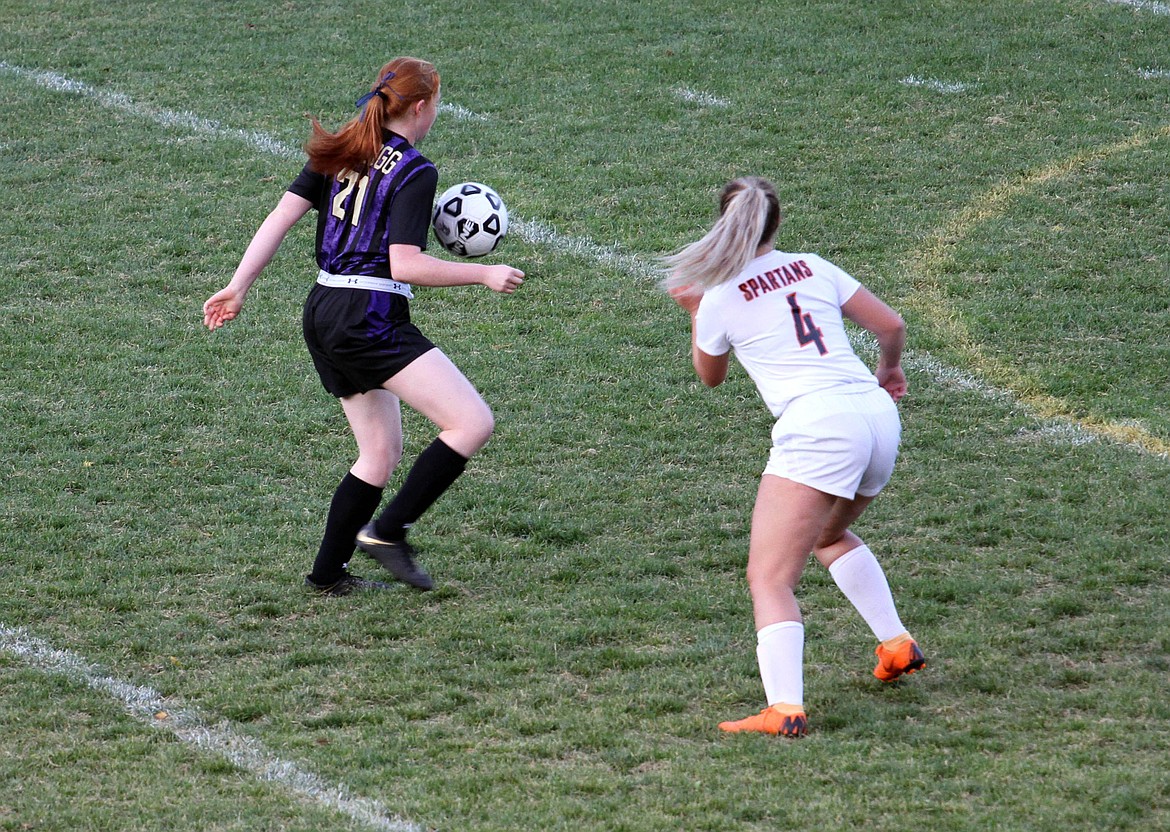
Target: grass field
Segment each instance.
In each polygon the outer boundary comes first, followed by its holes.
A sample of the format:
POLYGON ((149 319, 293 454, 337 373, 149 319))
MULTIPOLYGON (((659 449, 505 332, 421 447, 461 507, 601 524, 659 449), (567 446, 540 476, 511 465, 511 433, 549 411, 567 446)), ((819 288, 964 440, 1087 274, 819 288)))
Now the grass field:
MULTIPOLYGON (((0 484, 0 830, 854 830, 1153 830, 1170 828, 1170 521, 1170 5, 1150 0, 635 2, 164 3, 0 0, 1 356, 4 373, 0 484), (339 125, 382 62, 397 53, 433 59, 443 75, 445 109, 423 149, 440 167, 440 187, 475 178, 503 193, 515 223, 498 256, 529 273, 522 291, 507 299, 479 289, 419 290, 413 315, 478 386, 497 414, 497 436, 413 534, 437 590, 322 600, 301 592, 331 493, 355 453, 338 405, 321 390, 299 335, 300 305, 313 277, 311 223, 295 229, 235 323, 212 335, 200 328, 202 300, 226 282, 252 232, 299 169, 307 112, 339 125), (713 392, 693 379, 685 318, 655 286, 655 259, 702 233, 724 181, 749 172, 775 180, 788 216, 778 245, 834 259, 902 311, 911 326, 903 453, 892 485, 857 527, 885 564, 903 615, 931 659, 927 671, 886 687, 871 678, 873 639, 822 570, 809 568, 800 595, 806 618, 806 741, 720 736, 715 723, 762 707, 744 570, 750 505, 766 455, 769 417, 741 370, 713 392)), ((408 460, 432 439, 431 426, 406 413, 408 460)))

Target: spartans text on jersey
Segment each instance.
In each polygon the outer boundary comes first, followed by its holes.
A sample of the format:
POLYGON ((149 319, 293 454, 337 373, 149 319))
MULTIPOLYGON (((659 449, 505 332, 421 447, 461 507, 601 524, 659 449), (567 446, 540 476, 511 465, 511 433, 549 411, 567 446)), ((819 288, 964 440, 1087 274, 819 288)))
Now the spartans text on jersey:
POLYGON ((813 272, 803 259, 766 272, 738 285, 738 289, 742 292, 745 299, 750 302, 762 294, 775 290, 779 290, 794 283, 813 276, 813 272))

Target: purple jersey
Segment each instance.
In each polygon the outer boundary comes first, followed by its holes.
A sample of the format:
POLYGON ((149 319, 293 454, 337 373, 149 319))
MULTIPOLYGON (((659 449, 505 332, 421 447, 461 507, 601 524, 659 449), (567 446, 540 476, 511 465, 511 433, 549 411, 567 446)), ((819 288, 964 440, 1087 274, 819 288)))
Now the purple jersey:
POLYGON ((330 274, 391 278, 388 250, 391 244, 415 245, 425 250, 438 177, 436 167, 400 135, 385 130, 384 144, 376 160, 364 171, 345 170, 331 177, 312 171, 307 164, 288 190, 311 201, 318 210, 316 253, 319 268, 330 274))

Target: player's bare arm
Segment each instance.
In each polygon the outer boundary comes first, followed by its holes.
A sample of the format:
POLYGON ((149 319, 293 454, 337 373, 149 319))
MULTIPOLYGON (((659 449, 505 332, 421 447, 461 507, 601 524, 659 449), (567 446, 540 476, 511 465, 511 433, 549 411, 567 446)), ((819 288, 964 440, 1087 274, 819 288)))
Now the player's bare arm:
POLYGON ((908 391, 908 384, 901 366, 901 360, 906 338, 906 324, 900 315, 863 286, 841 307, 843 314, 850 320, 873 334, 878 341, 880 354, 875 375, 880 385, 898 402, 908 391))
POLYGON ((204 325, 213 331, 237 317, 251 286, 272 258, 294 224, 310 210, 312 204, 300 196, 286 192, 278 204, 260 226, 246 250, 230 283, 206 301, 203 307, 204 325))
POLYGON ((390 271, 395 280, 419 286, 440 286, 483 285, 497 292, 511 294, 523 283, 524 272, 507 265, 499 264, 493 265, 477 263, 448 261, 430 256, 416 246, 399 244, 389 246, 390 271))

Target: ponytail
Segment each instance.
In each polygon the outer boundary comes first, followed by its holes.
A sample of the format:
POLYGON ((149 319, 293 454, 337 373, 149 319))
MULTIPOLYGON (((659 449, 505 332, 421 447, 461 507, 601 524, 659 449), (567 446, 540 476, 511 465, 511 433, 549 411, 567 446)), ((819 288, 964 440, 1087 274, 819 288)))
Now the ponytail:
POLYGON ((378 79, 367 94, 358 99, 357 105, 361 113, 334 133, 325 130, 316 118, 311 118, 311 134, 305 146, 311 169, 332 177, 345 169, 360 170, 375 162, 383 144, 382 130, 385 123, 403 114, 414 103, 432 98, 438 92, 440 81, 439 74, 432 63, 415 58, 401 57, 388 62, 379 72, 378 79))
POLYGON ((733 278, 754 258, 759 247, 773 239, 782 219, 774 186, 768 180, 758 177, 743 177, 728 183, 720 194, 720 216, 710 231, 699 240, 663 259, 672 272, 662 283, 667 290, 692 287, 699 291, 717 286, 733 278))

